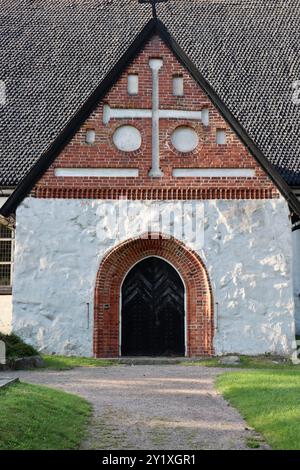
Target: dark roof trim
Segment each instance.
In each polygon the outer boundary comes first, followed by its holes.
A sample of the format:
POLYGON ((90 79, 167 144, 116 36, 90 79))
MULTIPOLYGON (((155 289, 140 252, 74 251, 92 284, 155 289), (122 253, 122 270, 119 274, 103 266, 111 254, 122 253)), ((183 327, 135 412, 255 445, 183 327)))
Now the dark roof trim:
POLYGON ((80 110, 69 122, 61 133, 48 149, 41 157, 19 184, 13 193, 0 210, 0 214, 6 217, 10 215, 16 209, 19 204, 30 191, 38 180, 49 167, 65 146, 71 139, 82 124, 86 120, 97 105, 111 87, 117 80, 123 70, 134 58, 140 51, 147 40, 154 34, 157 33, 172 51, 180 62, 186 67, 194 79, 204 90, 223 117, 226 120, 270 178, 287 201, 292 211, 300 215, 300 203, 290 187, 258 148, 237 120, 231 113, 206 80, 173 38, 163 23, 158 18, 152 18, 146 25, 126 52, 97 88, 90 96, 80 110))

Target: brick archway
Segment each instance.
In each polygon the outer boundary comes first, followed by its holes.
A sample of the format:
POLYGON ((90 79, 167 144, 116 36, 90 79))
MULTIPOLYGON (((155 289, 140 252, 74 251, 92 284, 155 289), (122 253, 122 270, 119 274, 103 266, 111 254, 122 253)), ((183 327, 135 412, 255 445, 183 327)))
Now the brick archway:
POLYGON ((114 248, 105 256, 101 263, 97 276, 95 288, 94 311, 94 356, 99 357, 119 357, 119 321, 121 285, 126 275, 132 266, 144 258, 151 256, 158 256, 164 259, 174 266, 180 274, 186 287, 186 316, 187 338, 187 355, 191 357, 213 355, 213 335, 214 327, 212 291, 207 271, 200 257, 181 242, 173 238, 165 238, 159 234, 150 234, 147 238, 142 237, 125 241, 114 248))

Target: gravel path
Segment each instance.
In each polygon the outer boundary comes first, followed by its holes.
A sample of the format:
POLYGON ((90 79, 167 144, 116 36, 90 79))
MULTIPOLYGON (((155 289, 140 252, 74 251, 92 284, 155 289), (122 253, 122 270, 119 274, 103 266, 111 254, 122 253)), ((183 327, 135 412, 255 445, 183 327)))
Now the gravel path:
POLYGON ((82 449, 133 449, 160 450, 229 449, 247 449, 247 439, 259 437, 249 429, 237 411, 230 406, 214 389, 214 379, 225 370, 193 366, 172 366, 155 365, 153 366, 116 366, 105 368, 78 368, 68 371, 23 371, 16 373, 9 373, 10 378, 18 374, 21 380, 56 387, 82 396, 94 405, 94 414, 88 435, 82 445, 82 449))

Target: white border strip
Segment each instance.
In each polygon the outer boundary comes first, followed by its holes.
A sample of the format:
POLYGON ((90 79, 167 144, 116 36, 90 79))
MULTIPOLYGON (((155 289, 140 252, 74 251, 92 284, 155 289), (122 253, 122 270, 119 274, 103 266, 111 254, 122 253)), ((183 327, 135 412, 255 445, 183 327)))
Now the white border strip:
POLYGON ((162 119, 172 119, 193 120, 197 120, 201 121, 202 119, 202 112, 200 111, 193 111, 173 110, 159 110, 159 117, 162 119))
POLYGON ((55 168, 55 176, 60 177, 139 177, 139 170, 134 168, 55 168))
MULTIPOLYGON (((153 109, 136 109, 132 108, 128 109, 118 108, 112 108, 106 104, 103 108, 103 122, 106 126, 110 121, 112 119, 133 119, 152 118, 153 114, 153 109)), ((206 111, 207 110, 199 111, 171 110, 163 109, 159 109, 158 114, 160 119, 173 119, 192 120, 196 120, 200 121, 203 120, 203 124, 208 125, 207 121, 208 117, 206 111)))
POLYGON ((103 122, 106 126, 110 121, 112 119, 135 119, 148 118, 152 118, 152 110, 144 109, 129 109, 111 108, 109 105, 105 104, 103 108, 103 122))
POLYGON ((180 168, 173 170, 173 177, 235 177, 239 177, 250 178, 255 176, 255 169, 241 169, 219 168, 180 168))

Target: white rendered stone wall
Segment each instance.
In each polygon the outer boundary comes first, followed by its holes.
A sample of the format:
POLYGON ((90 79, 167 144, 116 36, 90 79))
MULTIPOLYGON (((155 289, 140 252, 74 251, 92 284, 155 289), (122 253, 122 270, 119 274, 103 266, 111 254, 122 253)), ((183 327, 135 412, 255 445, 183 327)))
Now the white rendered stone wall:
MULTIPOLYGON (((0 295, 0 332, 5 334, 9 334, 11 332, 12 312, 12 296, 10 295, 0 295)), ((8 197, 0 197, 0 208, 6 202, 7 198, 8 197)))
POLYGON ((10 295, 0 295, 0 332, 5 334, 9 334, 11 332, 12 314, 12 296, 10 295))
MULTIPOLYGON (((92 356, 92 349, 94 285, 100 262, 108 251, 119 243, 140 233, 140 221, 146 219, 152 205, 162 216, 171 209, 177 214, 179 209, 190 202, 172 202, 130 201, 131 217, 126 216, 120 211, 121 221, 118 234, 114 229, 115 208, 121 201, 59 200, 26 198, 17 210, 16 251, 13 292, 13 330, 40 350, 51 353, 92 356), (104 215, 104 207, 110 207, 110 216, 104 215)), ((176 232, 176 237, 181 239, 191 248, 197 251, 207 267, 212 285, 217 318, 214 345, 217 354, 233 353, 252 354, 274 353, 287 355, 291 352, 294 339, 294 312, 291 270, 291 232, 286 201, 278 200, 216 201, 195 201, 198 216, 197 225, 200 235, 194 240, 176 232)), ((181 221, 176 216, 170 223, 178 227, 181 221)), ((162 231, 167 232, 170 227, 164 226, 162 231)))
POLYGON ((295 320, 296 334, 299 335, 300 333, 300 229, 298 229, 292 232, 293 261, 293 278, 294 294, 295 316, 295 320))

